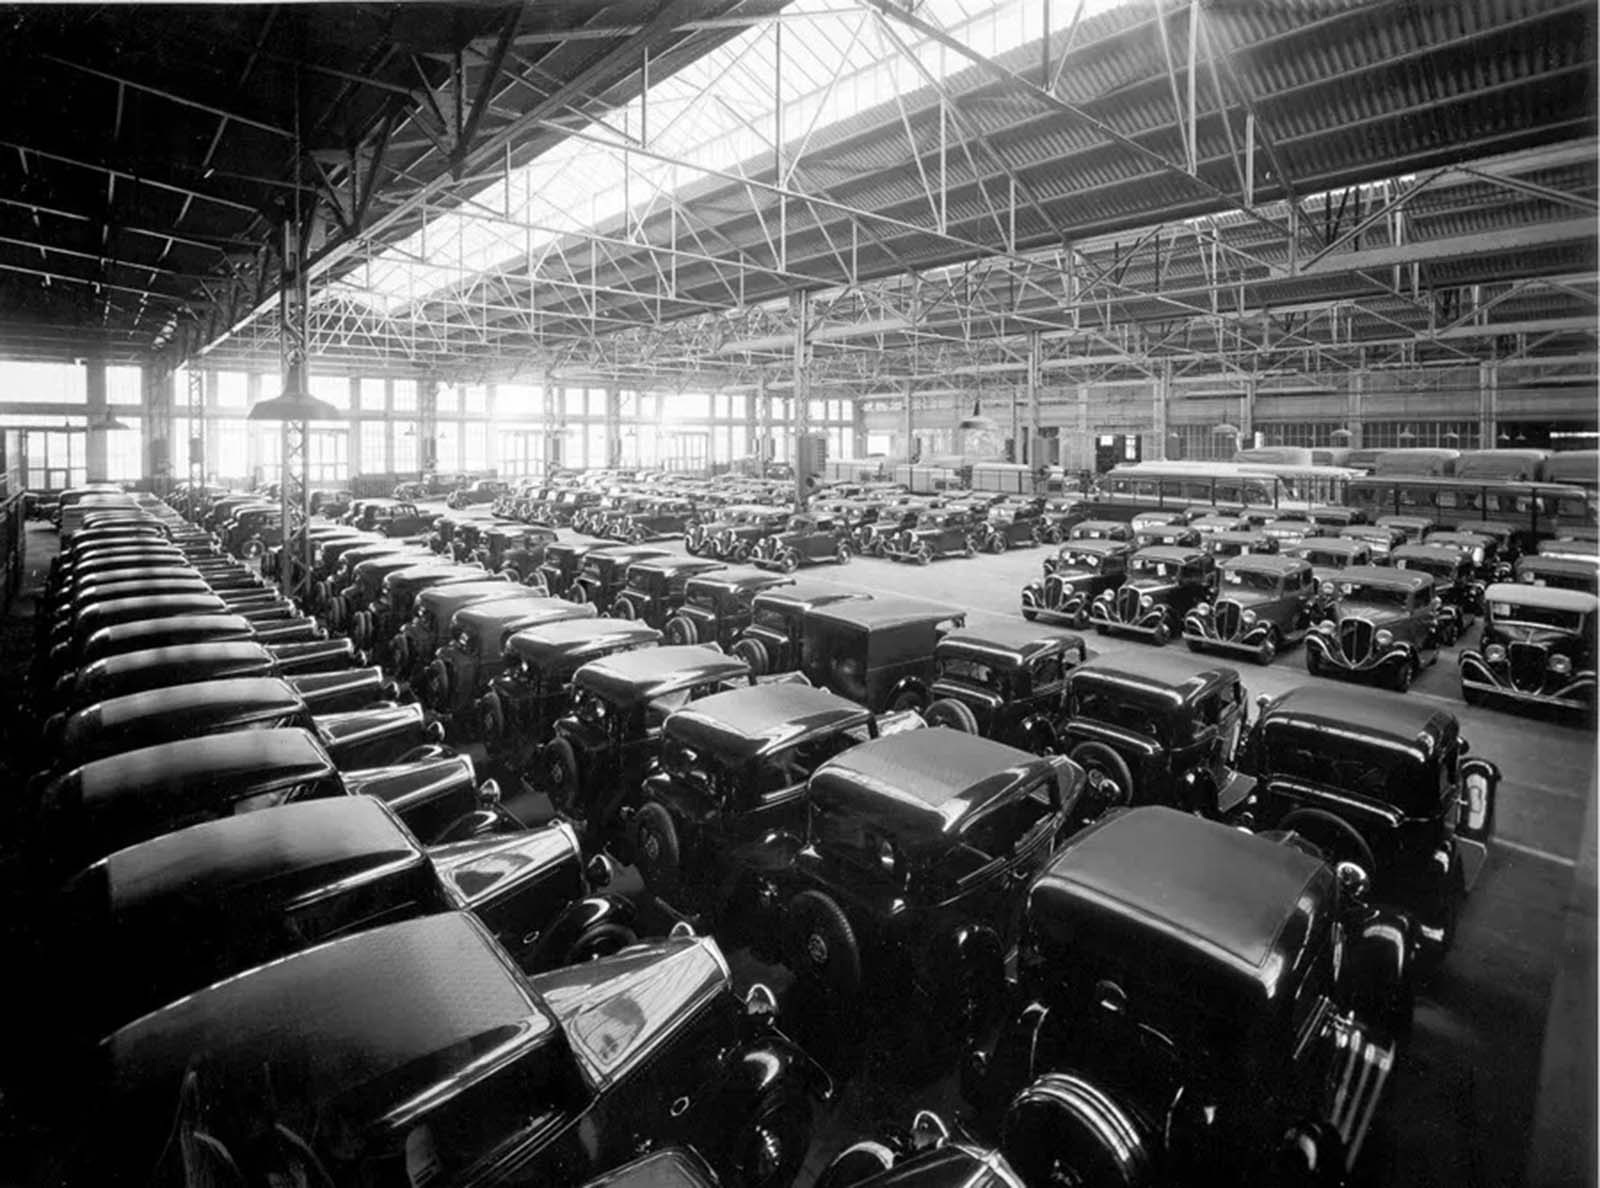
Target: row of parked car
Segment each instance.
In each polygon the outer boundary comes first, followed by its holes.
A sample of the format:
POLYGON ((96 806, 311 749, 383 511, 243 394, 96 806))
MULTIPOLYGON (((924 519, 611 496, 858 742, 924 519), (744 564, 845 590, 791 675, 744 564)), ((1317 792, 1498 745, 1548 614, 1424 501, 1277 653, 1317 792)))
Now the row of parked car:
POLYGON ((437 1183, 533 1176, 542 1182, 786 1184, 803 1158, 812 1103, 832 1090, 828 1074, 775 1026, 772 991, 735 996, 724 950, 747 946, 795 974, 790 1009, 837 1027, 909 1014, 961 1070, 970 1119, 956 1134, 930 1115, 841 1152, 825 1183, 966 1182, 980 1165, 1007 1183, 1135 1183, 1141 1169, 1334 1183, 1355 1172, 1405 1040, 1414 996, 1454 942, 1457 914, 1488 853, 1499 770, 1471 752, 1453 715, 1397 697, 1317 685, 1254 704, 1234 668, 1180 669, 1156 652, 1090 660, 1082 637, 1028 622, 972 628, 959 608, 808 585, 789 575, 584 541, 547 544, 532 587, 448 554, 456 534, 382 536, 343 524, 307 525, 288 552, 313 545, 312 599, 291 607, 218 549, 215 532, 142 507, 85 519, 52 579, 50 641, 35 663, 36 686, 64 700, 45 730, 51 768, 33 786, 43 887, 67 877, 73 953, 138 955, 139 982, 94 1020, 70 1020, 109 1077, 117 1172, 178 1159, 316 1157, 337 1183, 421 1168, 437 1183), (692 927, 636 944, 643 913, 611 890, 615 862, 635 863, 652 898, 692 927), (482 736, 506 793, 450 746, 482 736), (182 643, 207 620, 239 619, 242 636, 182 643), (248 677, 213 649, 254 648, 248 677), (202 582, 210 592, 154 592, 167 581, 202 582), (539 825, 526 805, 546 798, 558 817, 539 825), (669 642, 676 618, 693 623, 693 641, 669 642), (260 642, 261 630, 301 633, 293 642, 260 642), (115 670, 80 688, 95 663, 115 670))
POLYGON ((1296 535, 1209 530, 1203 517, 1180 524, 1170 512, 1127 522, 1085 520, 1069 529, 1069 539, 1019 595, 1023 616, 1144 638, 1160 646, 1180 635, 1191 650, 1239 653, 1267 665, 1287 646, 1303 642, 1305 668, 1313 675, 1376 681, 1404 693, 1418 673, 1483 620, 1478 644, 1459 653, 1461 691, 1466 701, 1539 706, 1591 715, 1594 705, 1597 566, 1584 541, 1541 541, 1535 553, 1517 556, 1514 532, 1502 525, 1444 532, 1422 522, 1335 526, 1306 519, 1296 535))

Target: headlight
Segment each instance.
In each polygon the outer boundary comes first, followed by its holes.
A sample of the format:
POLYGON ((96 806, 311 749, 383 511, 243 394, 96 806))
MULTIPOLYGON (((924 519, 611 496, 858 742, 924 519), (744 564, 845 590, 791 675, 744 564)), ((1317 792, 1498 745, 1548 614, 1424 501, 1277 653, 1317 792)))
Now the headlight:
POLYGON ((1241 619, 1244 624, 1249 625, 1255 623, 1257 618, 1256 612, 1248 609, 1242 612, 1241 619))
POLYGON ((1213 609, 1212 605, 1207 603, 1200 603, 1194 609, 1196 614, 1207 615, 1212 613, 1213 609))
POLYGON ((466 649, 470 647, 472 636, 467 632, 460 632, 456 638, 456 642, 459 647, 466 649))
POLYGON ((1572 663, 1570 658, 1564 655, 1556 655, 1551 657, 1549 664, 1550 671, 1559 676, 1567 676, 1572 670, 1572 663))
POLYGON ((1335 593, 1335 587, 1333 581, 1323 581, 1320 586, 1320 591, 1323 596, 1333 596, 1335 593))
POLYGON ((1484 560, 1484 550, 1480 547, 1475 547, 1472 551, 1471 558, 1474 565, 1481 565, 1484 560))
POLYGON ((1145 595, 1140 598, 1140 606, 1141 610, 1150 610, 1154 605, 1154 600, 1150 595, 1145 595))
POLYGON ((1376 634, 1374 638, 1378 647, 1388 647, 1393 641, 1393 633, 1386 629, 1381 629, 1376 634))
POLYGON ((1504 647, 1497 644, 1489 646, 1485 651, 1485 657, 1491 663, 1502 663, 1506 658, 1506 651, 1504 647))
POLYGON ((1317 631, 1324 636, 1332 636, 1335 632, 1335 623, 1331 620, 1322 620, 1317 625, 1317 631))

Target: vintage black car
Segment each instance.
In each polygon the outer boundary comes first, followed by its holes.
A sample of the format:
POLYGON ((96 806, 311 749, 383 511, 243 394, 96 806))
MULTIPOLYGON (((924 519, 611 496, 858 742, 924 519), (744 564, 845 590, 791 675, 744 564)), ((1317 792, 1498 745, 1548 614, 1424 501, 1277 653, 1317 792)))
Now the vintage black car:
POLYGON ((341 596, 351 583, 359 566, 369 560, 393 558, 413 564, 437 563, 439 558, 428 550, 405 542, 389 540, 372 543, 364 542, 339 551, 338 559, 326 575, 312 587, 312 608, 324 619, 337 617, 341 626, 348 613, 365 605, 366 599, 352 607, 346 606, 341 596))
POLYGON ((356 796, 303 802, 195 825, 120 850, 88 867, 67 886, 52 922, 70 940, 63 947, 62 988, 110 960, 124 970, 115 992, 74 1004, 71 1030, 100 1037, 187 994, 266 962, 381 924, 445 912, 470 910, 486 925, 520 968, 532 974, 615 952, 636 942, 634 906, 626 897, 604 890, 610 871, 602 861, 588 874, 576 835, 564 824, 424 848, 387 805, 372 797, 356 796))
POLYGON ((1044 500, 1039 498, 1002 503, 991 507, 978 529, 979 548, 990 553, 1003 552, 1010 548, 1031 546, 1039 542, 1043 527, 1042 514, 1044 500))
POLYGON ((415 683, 415 690, 424 703, 442 716, 463 714, 487 688, 489 681, 503 670, 508 660, 507 645, 512 635, 523 629, 560 621, 597 618, 595 607, 542 596, 506 582, 507 590, 522 590, 523 594, 475 602, 456 611, 449 622, 448 640, 440 645, 415 683))
POLYGON ((901 532, 914 526, 922 516, 930 510, 930 505, 923 503, 881 507, 875 519, 855 524, 851 532, 852 550, 857 553, 881 558, 885 556, 889 543, 901 532))
POLYGON ((790 513, 786 510, 764 505, 736 505, 720 509, 712 520, 693 523, 685 532, 685 546, 690 555, 707 555, 740 562, 748 560, 752 549, 760 539, 780 531, 787 525, 790 513))
POLYGON ((1595 707, 1596 669, 1596 621, 1600 614, 1600 603, 1594 594, 1580 590, 1520 583, 1501 583, 1488 586, 1484 598, 1485 621, 1477 649, 1462 649, 1458 661, 1462 697, 1470 704, 1498 701, 1590 714, 1595 707))
POLYGON ((546 547, 544 559, 537 569, 550 596, 565 597, 572 588, 588 553, 606 546, 594 541, 577 542, 568 540, 552 543, 546 547))
POLYGON ((1357 524, 1340 528, 1337 539, 1358 541, 1367 546, 1374 565, 1386 565, 1393 550, 1406 544, 1406 536, 1404 532, 1396 528, 1365 524, 1357 524))
POLYGON ((886 542, 884 555, 895 561, 909 560, 921 564, 928 564, 937 557, 954 556, 971 557, 976 553, 979 524, 967 510, 949 508, 924 513, 914 525, 901 531, 886 542))
POLYGON ((1600 566, 1593 558, 1585 559, 1536 555, 1525 555, 1515 563, 1514 577, 1518 583, 1556 589, 1567 589, 1600 595, 1600 566))
MULTIPOLYGON (((348 631, 362 646, 366 646, 355 630, 357 616, 365 611, 370 615, 372 607, 379 604, 387 588, 387 579, 390 575, 422 566, 437 569, 442 560, 427 551, 406 549, 364 559, 355 564, 349 574, 347 583, 328 599, 321 609, 321 617, 331 631, 348 631)), ((363 621, 363 628, 370 628, 370 623, 363 621)))
POLYGON ((1235 815, 1258 829, 1291 830, 1317 845, 1330 861, 1355 862, 1365 873, 1373 902, 1402 911, 1414 926, 1419 956, 1431 966, 1453 945, 1460 905, 1484 867, 1493 830, 1500 771, 1491 761, 1471 756, 1454 713, 1389 694, 1308 684, 1273 699, 1261 697, 1256 722, 1245 744, 1240 765, 1255 781, 1235 815))
POLYGON ((1431 532, 1436 530, 1439 526, 1433 519, 1421 516, 1403 515, 1382 515, 1376 521, 1377 526, 1399 532, 1403 534, 1405 543, 1419 543, 1431 532))
POLYGON ((1317 581, 1310 562, 1298 558, 1249 554, 1223 560, 1218 566, 1218 585, 1214 600, 1196 605, 1184 619, 1183 636, 1191 651, 1217 650, 1249 653, 1259 664, 1270 664, 1280 649, 1303 640, 1312 627, 1317 607, 1317 581))
POLYGON ((1109 540, 1088 539, 1069 542, 1061 547, 1056 555, 1045 559, 1043 580, 1030 583, 1021 590, 1021 606, 1023 617, 1031 621, 1040 618, 1061 620, 1081 630, 1090 623, 1089 607, 1100 593, 1117 588, 1123 582, 1129 557, 1136 551, 1131 543, 1109 540))
POLYGON ((300 691, 284 678, 246 677, 178 685, 131 694, 91 704, 63 719, 51 721, 44 743, 61 764, 76 766, 135 749, 190 737, 264 728, 301 727, 316 736, 335 763, 343 769, 378 766, 395 761, 419 747, 443 741, 443 730, 427 721, 420 705, 377 700, 362 708, 331 713, 313 711, 300 691))
POLYGON ((1137 550, 1155 546, 1174 548, 1199 549, 1202 544, 1203 536, 1195 527, 1185 524, 1145 524, 1134 527, 1133 542, 1137 550))
POLYGON ((751 625, 755 598, 763 591, 793 584, 794 578, 751 567, 725 567, 688 577, 680 606, 662 626, 663 635, 669 644, 711 643, 729 650, 740 633, 751 625))
MULTIPOLYGON (((1079 521, 1070 528, 1067 535, 1067 541, 1096 540, 1116 541, 1132 543, 1135 538, 1136 525, 1125 521, 1089 519, 1079 521)), ((1153 521, 1155 523, 1182 523, 1182 519, 1153 521)))
POLYGON ((43 790, 38 821, 37 855, 54 869, 78 869, 118 849, 189 825, 302 801, 363 794, 376 796, 388 803, 419 839, 443 840, 466 827, 468 837, 479 831, 476 815, 496 803, 499 791, 490 783, 479 789, 471 759, 422 747, 416 760, 342 773, 313 734, 297 727, 209 735, 153 745, 81 765, 52 780, 43 790))
POLYGON ((986 739, 938 728, 895 734, 853 747, 816 769, 807 786, 804 830, 778 831, 738 853, 744 900, 729 907, 747 915, 755 935, 782 937, 785 959, 817 1007, 847 1017, 872 1000, 895 1011, 918 1011, 937 1021, 939 1036, 968 1039, 988 1021, 1003 986, 1005 957, 1017 940, 1022 888, 1074 826, 1084 773, 1062 756, 1037 756, 986 739))
POLYGON ((410 680, 418 678, 440 647, 452 638, 449 633, 455 614, 462 609, 479 603, 530 596, 541 597, 537 592, 507 582, 499 578, 488 578, 479 573, 473 581, 443 583, 422 588, 415 594, 411 616, 391 639, 383 659, 386 666, 403 679, 410 680))
POLYGON ((1429 533, 1424 541, 1425 545, 1454 547, 1467 555, 1473 579, 1483 586, 1496 581, 1510 581, 1514 573, 1512 562, 1501 554, 1505 541, 1496 535, 1463 528, 1455 531, 1436 530, 1429 533))
POLYGON ((189 1148, 188 1180, 266 1182, 265 1169, 291 1168, 295 1182, 338 1184, 412 1183, 421 1174, 441 1183, 575 1184, 657 1146, 689 1144, 736 1184, 770 1188, 790 1184, 809 1146, 811 1099, 832 1094, 828 1076, 775 1027, 772 992, 754 986, 742 1004, 735 996, 726 960, 713 940, 685 936, 639 945, 609 957, 533 975, 522 974, 475 914, 455 911, 384 925, 274 961, 180 1000, 112 1034, 79 1084, 97 1119, 92 1142, 70 1144, 83 1165, 71 1177, 81 1183, 127 1182, 126 1169, 138 1167, 142 1182, 183 1183, 181 1151, 189 1148), (206 1141, 167 1141, 174 1129, 206 1141))
POLYGON ((670 555, 667 549, 649 545, 609 545, 584 553, 581 569, 564 596, 571 601, 591 604, 598 608, 609 608, 624 588, 628 568, 638 562, 670 555))
POLYGON ((250 640, 223 640, 157 647, 108 655, 60 678, 46 705, 68 714, 99 701, 168 686, 243 676, 284 676, 304 692, 309 687, 331 691, 315 705, 316 712, 361 708, 375 699, 393 699, 399 692, 379 669, 356 664, 361 658, 347 639, 267 646, 250 640))
POLYGON ((546 526, 521 526, 497 525, 482 532, 473 560, 486 570, 523 584, 533 584, 537 581, 546 550, 557 538, 556 530, 546 526))
POLYGON ((935 677, 934 648, 943 633, 965 625, 965 612, 917 598, 889 597, 882 599, 842 600, 811 608, 802 618, 799 655, 800 670, 811 682, 880 712, 924 708, 932 698, 930 690, 935 677))
POLYGON ((850 1144, 831 1159, 816 1182, 816 1188, 1030 1188, 1010 1165, 1003 1151, 985 1146, 962 1133, 952 1136, 949 1126, 935 1112, 924 1110, 917 1113, 909 1130, 891 1126, 872 1138, 850 1144))
POLYGON ((752 616, 750 625, 740 632, 729 650, 747 663, 756 675, 797 670, 800 666, 800 646, 805 634, 804 623, 810 610, 846 600, 870 600, 872 596, 863 592, 848 591, 801 582, 789 582, 781 586, 759 592, 752 598, 752 616))
POLYGON ((691 502, 675 499, 650 499, 635 511, 613 517, 603 526, 603 534, 614 539, 636 544, 666 537, 683 535, 697 517, 695 506, 691 502))
POLYGON ((1434 597, 1437 601, 1437 635, 1441 646, 1451 646, 1473 626, 1480 612, 1485 583, 1476 578, 1468 550, 1449 544, 1407 544, 1395 550, 1390 563, 1398 570, 1425 573, 1433 578, 1434 597))
POLYGON ((1319 621, 1315 632, 1307 636, 1305 652, 1307 673, 1347 679, 1381 678, 1397 691, 1406 692, 1423 666, 1437 663, 1440 645, 1437 623, 1439 606, 1434 596, 1432 575, 1414 570, 1399 570, 1387 565, 1347 568, 1336 583, 1339 599, 1330 616, 1319 621))
POLYGON ((623 589, 612 603, 609 612, 613 617, 638 620, 658 629, 664 628, 667 622, 684 605, 689 582, 703 575, 709 575, 725 567, 715 559, 668 555, 636 563, 628 568, 623 589))
POLYGON ((1200 670, 1158 654, 1125 654, 1081 664, 1067 674, 1059 748, 1088 772, 1089 785, 1082 805, 1086 819, 1108 808, 1133 804, 1161 804, 1212 814, 1230 806, 1244 794, 1232 765, 1247 723, 1246 694, 1236 669, 1220 666, 1200 670))
POLYGON ((570 488, 561 491, 550 501, 540 507, 540 518, 557 527, 571 527, 577 516, 600 504, 604 497, 600 492, 586 489, 570 488))
POLYGON ((1600 544, 1591 539, 1581 539, 1570 536, 1538 541, 1536 552, 1540 557, 1571 559, 1592 562, 1600 555, 1600 544))
POLYGON ((1086 659, 1087 649, 1078 635, 1062 635, 1022 624, 997 624, 979 628, 965 627, 945 633, 934 646, 935 678, 929 690, 933 699, 922 712, 930 725, 940 725, 989 738, 1039 755, 1055 752, 1059 742, 1058 721, 1066 674, 1086 659))
POLYGON ((1316 604, 1318 611, 1318 620, 1328 615, 1338 599, 1338 582, 1344 569, 1369 566, 1373 563, 1370 546, 1361 541, 1331 537, 1310 537, 1297 544, 1285 546, 1282 553, 1285 557, 1302 559, 1311 564, 1317 584, 1316 604))
POLYGON ((750 686, 754 679, 743 661, 706 646, 652 648, 617 652, 584 664, 572 676, 570 710, 557 719, 534 767, 532 782, 547 794, 559 814, 580 824, 586 843, 617 839, 624 809, 635 807, 640 783, 658 750, 662 723, 670 712, 691 700, 730 688, 750 686))
POLYGON ((1395 1063, 1398 1039, 1411 1005, 1400 919, 1365 902, 1358 870, 1330 866, 1295 838, 1257 835, 1160 807, 1118 811, 1069 841, 1028 891, 1016 1004, 991 1051, 972 1053, 962 1089, 991 1126, 1005 1111, 1003 1147, 1025 1184, 1148 1184, 1156 1167, 1170 1183, 1340 1184, 1355 1166, 1395 1063))
POLYGON ((415 612, 416 602, 422 591, 436 587, 484 581, 484 575, 474 567, 456 565, 440 559, 431 558, 419 565, 408 566, 383 574, 380 593, 365 606, 350 615, 347 634, 358 646, 368 651, 388 650, 391 642, 415 612))
POLYGON ((1309 513, 1297 511, 1281 510, 1277 515, 1260 526, 1259 531, 1277 544, 1280 550, 1325 534, 1311 519, 1309 513))
POLYGON ((632 820, 634 857, 648 889, 679 909, 707 912, 715 920, 740 892, 728 876, 738 869, 732 853, 778 830, 804 830, 806 781, 821 764, 852 747, 883 734, 923 725, 914 712, 880 719, 869 710, 829 692, 797 683, 734 690, 705 697, 669 714, 662 728, 659 757, 651 763, 641 791, 642 802, 632 820))
POLYGON ((404 537, 428 531, 433 516, 410 501, 378 500, 362 500, 343 518, 343 522, 360 530, 378 532, 390 537, 404 537))
POLYGON ((86 665, 111 656, 158 647, 169 647, 202 642, 250 641, 265 644, 281 644, 325 641, 327 637, 324 629, 312 620, 303 617, 256 623, 237 615, 200 614, 134 621, 101 629, 85 639, 80 656, 80 665, 86 665))
POLYGON ((1128 633, 1145 636, 1160 647, 1181 630, 1186 615, 1193 607, 1211 596, 1218 584, 1215 559, 1196 548, 1172 548, 1157 546, 1139 549, 1128 560, 1125 580, 1119 587, 1102 591, 1090 604, 1089 616, 1098 633, 1128 633))
POLYGON ((584 663, 618 652, 653 647, 661 641, 661 633, 639 622, 604 618, 574 618, 520 630, 507 640, 504 670, 489 681, 489 689, 477 703, 478 732, 492 756, 504 757, 514 770, 524 767, 534 751, 547 740, 555 722, 569 708, 572 676, 584 663))
POLYGON ((1200 543, 1201 549, 1221 561, 1227 558, 1245 555, 1277 554, 1280 550, 1279 540, 1269 535, 1263 530, 1252 530, 1243 531, 1224 531, 1202 536, 1200 543))
POLYGON ((502 481, 487 479, 479 479, 472 482, 467 486, 453 490, 446 498, 446 506, 453 509, 460 509, 477 505, 491 504, 508 490, 508 484, 502 481))
POLYGON ((780 532, 763 537, 752 548, 749 559, 753 565, 763 568, 774 568, 790 574, 802 565, 825 562, 848 563, 852 553, 849 534, 839 520, 828 515, 798 514, 791 517, 786 527, 780 532))

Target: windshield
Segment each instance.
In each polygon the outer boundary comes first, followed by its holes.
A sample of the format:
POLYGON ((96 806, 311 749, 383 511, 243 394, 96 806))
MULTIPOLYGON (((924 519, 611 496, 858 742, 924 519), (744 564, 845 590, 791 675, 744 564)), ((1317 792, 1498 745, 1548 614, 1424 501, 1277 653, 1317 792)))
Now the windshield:
POLYGON ((1398 609, 1406 609, 1408 602, 1407 590, 1370 584, 1342 583, 1340 587, 1340 594, 1344 599, 1398 609))
POLYGON ((1149 558, 1135 558, 1129 564, 1129 573, 1131 577, 1156 579, 1168 581, 1176 581, 1180 567, 1177 563, 1149 558))
POLYGON ((1151 705, 1143 704, 1119 694, 1092 689, 1080 689, 1073 694, 1069 715, 1074 718, 1083 718, 1116 726, 1164 742, 1160 719, 1151 705))
POLYGON ((753 617, 754 624, 777 632, 786 632, 788 624, 783 612, 769 607, 763 607, 756 610, 753 617))
POLYGON ((1279 579, 1277 574, 1241 569, 1229 569, 1222 572, 1222 584, 1226 587, 1270 593, 1277 591, 1279 579))
POLYGON ((1437 577, 1454 578, 1458 563, 1453 559, 1428 559, 1413 557, 1402 557, 1395 560, 1395 568, 1428 573, 1437 577))
POLYGON ((1497 622, 1503 623, 1508 621, 1554 628, 1577 633, 1583 629, 1585 616, 1583 612, 1570 609, 1528 605, 1509 602, 1493 602, 1490 607, 1491 617, 1497 622))
POLYGON ((1300 557, 1315 567, 1322 568, 1342 569, 1352 563, 1352 555, 1336 551, 1316 549, 1294 551, 1291 555, 1300 557))
POLYGON ((1102 568, 1103 558, 1095 554, 1075 551, 1064 551, 1058 555, 1058 568, 1064 568, 1077 569, 1092 572, 1097 572, 1102 568))

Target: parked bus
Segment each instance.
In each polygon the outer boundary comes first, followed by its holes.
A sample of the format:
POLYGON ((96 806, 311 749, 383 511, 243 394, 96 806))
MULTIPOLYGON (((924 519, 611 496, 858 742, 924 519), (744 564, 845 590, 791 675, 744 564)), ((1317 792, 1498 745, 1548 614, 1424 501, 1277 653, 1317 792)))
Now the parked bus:
POLYGON ((1036 476, 1034 469, 1026 465, 1000 462, 974 462, 971 467, 971 490, 1031 495, 1035 493, 1036 476))
POLYGON ((1547 479, 1545 464, 1549 452, 1542 449, 1485 449, 1464 452, 1457 461, 1454 472, 1456 477, 1466 479, 1534 482, 1547 479))
POLYGON ((1575 450, 1552 452, 1545 460, 1543 478, 1547 482, 1577 485, 1593 490, 1600 486, 1600 450, 1575 450))
POLYGON ((1428 517, 1445 528, 1469 528, 1474 522, 1497 521, 1515 526, 1521 546, 1530 550, 1538 540, 1574 530, 1586 530, 1596 525, 1596 510, 1591 493, 1576 485, 1463 479, 1456 477, 1371 475, 1350 481, 1347 504, 1365 512, 1372 521, 1385 514, 1428 517))
POLYGON ((1348 450, 1342 464, 1350 469, 1365 473, 1373 473, 1378 459, 1385 451, 1381 449, 1372 449, 1363 448, 1348 450))
POLYGON ((1097 492, 1090 500, 1096 518, 1129 519, 1140 511, 1169 508, 1179 511, 1195 504, 1209 504, 1224 507, 1308 508, 1315 505, 1342 504, 1351 473, 1343 468, 1246 466, 1230 463, 1180 462, 1155 462, 1123 464, 1101 478, 1097 492))
POLYGON ((1374 463, 1372 473, 1376 475, 1423 475, 1446 476, 1453 474, 1460 455, 1460 450, 1436 448, 1406 448, 1402 449, 1387 449, 1380 452, 1374 463))
POLYGON ((1307 466, 1315 464, 1313 449, 1300 447, 1276 446, 1278 447, 1252 447, 1241 449, 1235 452, 1233 462, 1239 465, 1269 464, 1274 465, 1307 466))
POLYGON ((928 464, 899 464, 893 468, 893 481, 914 494, 939 494, 964 489, 965 485, 960 470, 954 467, 928 464))

